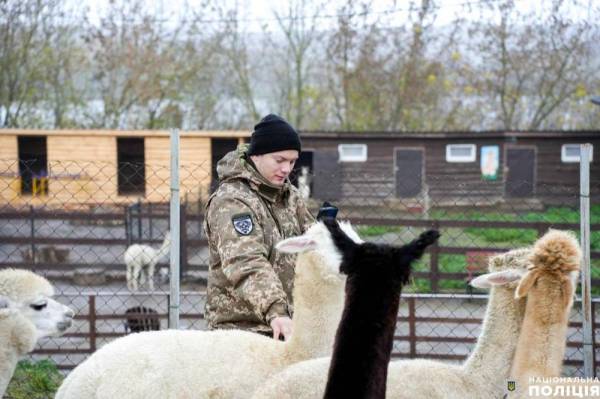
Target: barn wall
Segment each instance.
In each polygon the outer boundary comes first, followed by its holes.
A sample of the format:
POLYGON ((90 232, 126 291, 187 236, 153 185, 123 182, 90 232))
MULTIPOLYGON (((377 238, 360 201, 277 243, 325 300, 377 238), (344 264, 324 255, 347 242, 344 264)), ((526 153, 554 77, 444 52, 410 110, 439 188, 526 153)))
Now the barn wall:
MULTIPOLYGON (((342 184, 342 197, 367 204, 393 200, 395 196, 394 149, 422 149, 425 157, 424 168, 425 179, 422 192, 414 201, 423 202, 428 194, 431 203, 442 205, 494 205, 499 203, 520 204, 533 207, 545 205, 574 205, 578 204, 579 182, 579 163, 565 163, 561 161, 561 145, 568 144, 592 142, 597 159, 591 165, 592 195, 600 197, 600 139, 593 136, 575 137, 518 137, 507 135, 496 137, 460 137, 454 138, 443 135, 425 138, 405 137, 372 138, 366 137, 313 137, 303 136, 303 147, 321 151, 337 151, 338 144, 368 144, 368 162, 338 163, 342 184), (506 148, 535 148, 535 179, 534 194, 528 198, 509 198, 505 196, 506 172, 506 148), (496 180, 484 180, 481 173, 480 152, 482 146, 499 146, 499 168, 496 180), (446 144, 473 144, 477 145, 475 162, 465 163, 446 162, 446 144)), ((317 171, 315 179, 328 179, 326 171, 317 171)), ((411 202, 406 199, 396 201, 411 202)))
POLYGON ((4 135, 0 134, 0 203, 3 203, 15 201, 19 195, 20 185, 20 181, 18 177, 19 168, 18 167, 18 147, 17 136, 13 135, 4 135))
MULTIPOLYGON (((0 178, 0 204, 10 204, 17 207, 24 204, 72 207, 130 203, 139 200, 155 202, 167 202, 170 194, 170 148, 169 137, 166 132, 122 131, 47 131, 11 130, 0 133, 0 159, 2 171, 0 178), (19 135, 34 135, 47 136, 47 149, 49 172, 48 186, 49 196, 32 197, 20 195, 20 181, 18 177, 18 156, 17 139, 19 135), (117 162, 117 137, 144 137, 144 145, 146 169, 146 195, 118 195, 117 162)), ((249 134, 245 132, 185 132, 180 137, 180 192, 182 197, 194 202, 207 197, 211 176, 211 137, 228 137, 243 138, 249 134)))

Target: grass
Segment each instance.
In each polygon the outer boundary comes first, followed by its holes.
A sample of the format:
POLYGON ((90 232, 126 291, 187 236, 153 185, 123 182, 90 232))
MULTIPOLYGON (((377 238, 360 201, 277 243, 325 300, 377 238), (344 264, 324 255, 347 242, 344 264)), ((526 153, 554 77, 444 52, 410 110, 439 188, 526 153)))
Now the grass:
POLYGON ((52 361, 46 360, 35 362, 25 360, 19 362, 4 397, 6 399, 48 399, 53 398, 56 391, 64 378, 52 361))
POLYGON ((402 227, 388 226, 357 226, 357 231, 360 236, 364 238, 369 237, 373 237, 382 235, 388 233, 399 233, 402 231, 402 227))
MULTIPOLYGON (((502 228, 482 228, 468 227, 466 228, 444 228, 440 242, 440 246, 467 247, 477 248, 494 247, 505 249, 510 249, 530 245, 538 238, 538 232, 534 229, 502 228)), ((543 212, 510 213, 471 211, 462 212, 438 210, 431 210, 429 219, 438 220, 527 222, 564 223, 579 224, 579 211, 571 208, 563 207, 552 207, 543 212)), ((423 229, 401 226, 358 226, 357 231, 364 238, 371 239, 379 237, 385 242, 398 245, 415 237, 423 229)), ((459 255, 439 254, 439 272, 454 273, 465 273, 466 255, 459 255)), ((466 281, 459 279, 451 280, 443 279, 438 282, 439 291, 466 292, 466 281)), ((406 288, 407 292, 425 293, 432 291, 429 279, 413 279, 406 288)), ((600 204, 596 204, 591 207, 590 214, 591 224, 600 224, 600 204)), ((590 233, 591 251, 600 251, 600 231, 590 233)), ((429 271, 429 256, 426 256, 414 266, 414 271, 429 271)), ((592 278, 600 278, 600 260, 592 260, 591 270, 592 278)), ((596 296, 600 295, 600 287, 592 287, 592 294, 596 296)), ((579 228, 574 232, 579 236, 579 228)))

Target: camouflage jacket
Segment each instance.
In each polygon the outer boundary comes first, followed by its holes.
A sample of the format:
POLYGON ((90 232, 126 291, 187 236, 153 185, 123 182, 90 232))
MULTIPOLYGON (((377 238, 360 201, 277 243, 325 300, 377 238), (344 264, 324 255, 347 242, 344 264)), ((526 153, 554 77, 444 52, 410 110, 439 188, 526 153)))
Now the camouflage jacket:
POLYGON ((292 295, 295 261, 296 256, 277 252, 273 246, 282 239, 303 233, 315 221, 296 189, 288 180, 282 188, 273 186, 246 160, 245 153, 248 146, 244 144, 228 154, 216 165, 219 178, 219 187, 210 198, 207 204, 204 228, 208 237, 209 251, 209 271, 205 312, 209 328, 236 328, 270 333, 270 320, 277 316, 291 316, 293 311, 292 295))

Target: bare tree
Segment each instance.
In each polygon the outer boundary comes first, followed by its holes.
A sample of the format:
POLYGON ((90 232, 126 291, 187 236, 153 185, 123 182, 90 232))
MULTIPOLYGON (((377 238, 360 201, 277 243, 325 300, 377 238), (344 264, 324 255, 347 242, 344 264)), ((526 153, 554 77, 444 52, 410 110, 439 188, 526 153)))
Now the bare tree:
POLYGON ((257 106, 257 96, 255 88, 256 82, 256 69, 260 68, 258 60, 262 58, 258 56, 250 56, 252 49, 249 48, 249 37, 256 34, 247 31, 247 27, 241 22, 245 18, 243 9, 237 0, 229 7, 219 1, 215 1, 213 6, 219 21, 212 40, 218 50, 214 52, 214 58, 220 65, 223 75, 220 83, 222 94, 225 98, 223 100, 236 109, 232 109, 227 120, 220 119, 226 126, 234 128, 246 127, 257 120, 261 117, 257 106))
POLYGON ((110 2, 105 14, 100 17, 99 26, 89 25, 87 37, 90 51, 94 82, 93 93, 101 98, 102 111, 89 110, 92 125, 113 128, 126 126, 132 128, 141 127, 154 128, 158 126, 158 117, 163 110, 174 108, 167 106, 173 101, 178 75, 178 37, 185 24, 181 21, 171 21, 160 12, 160 7, 154 12, 147 8, 148 3, 141 0, 115 0, 110 2), (131 112, 135 110, 144 112, 131 112))
POLYGON ((42 84, 43 80, 39 55, 46 46, 46 39, 42 33, 42 26, 52 15, 58 5, 58 1, 26 0, 5 0, 0 2, 0 121, 2 127, 19 127, 24 113, 31 113, 33 104, 39 100, 39 88, 42 84))
POLYGON ((543 3, 547 6, 546 15, 540 16, 522 11, 513 0, 504 0, 500 4, 489 2, 485 6, 488 11, 496 7, 500 17, 500 24, 494 24, 490 18, 486 19, 475 25, 473 32, 477 34, 474 42, 482 60, 480 68, 480 84, 484 86, 497 114, 496 127, 504 129, 523 129, 536 130, 557 125, 550 117, 576 93, 578 85, 585 81, 585 66, 589 61, 591 45, 592 26, 585 22, 568 20, 568 7, 577 7, 577 1, 549 0, 543 3))
MULTIPOLYGON (((362 124, 354 119, 352 114, 354 103, 354 98, 352 88, 357 86, 353 84, 359 74, 355 67, 360 49, 360 41, 364 38, 360 35, 357 20, 357 5, 353 0, 349 0, 338 9, 337 29, 330 35, 326 49, 327 57, 327 86, 333 102, 332 111, 338 123, 338 127, 345 130, 359 130, 362 124)), ((368 4, 363 4, 364 9, 368 9, 368 4)))
POLYGON ((42 30, 46 40, 45 49, 36 56, 40 59, 42 73, 44 77, 41 102, 49 109, 52 116, 51 126, 55 128, 73 127, 78 125, 77 115, 72 111, 76 107, 85 107, 83 100, 83 86, 78 82, 83 79, 87 58, 79 38, 82 32, 75 21, 83 19, 82 10, 77 8, 72 10, 63 9, 50 18, 44 20, 42 24, 42 30))
POLYGON ((277 81, 281 84, 282 92, 289 100, 285 115, 292 120, 296 127, 302 128, 305 116, 307 75, 311 66, 308 57, 309 52, 317 37, 317 22, 319 14, 324 7, 324 3, 316 3, 311 0, 290 0, 287 11, 283 13, 275 9, 273 11, 278 26, 284 35, 286 42, 284 60, 291 60, 291 65, 282 64, 277 81))

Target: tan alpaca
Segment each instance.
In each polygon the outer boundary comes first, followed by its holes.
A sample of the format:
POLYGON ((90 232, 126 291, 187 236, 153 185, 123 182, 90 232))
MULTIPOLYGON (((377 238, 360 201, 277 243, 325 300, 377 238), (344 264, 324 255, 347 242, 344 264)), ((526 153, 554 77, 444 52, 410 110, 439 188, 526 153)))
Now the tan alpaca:
MULTIPOLYGON (((574 235, 563 231, 551 230, 534 244, 531 260, 531 266, 520 282, 515 293, 516 298, 527 298, 525 315, 515 354, 511 372, 512 379, 515 380, 517 389, 511 397, 528 397, 531 392, 533 397, 540 395, 528 390, 530 378, 545 379, 560 377, 565 350, 569 316, 572 307, 577 278, 580 267, 581 251, 574 235)), ((552 393, 556 387, 552 384, 552 393)))

